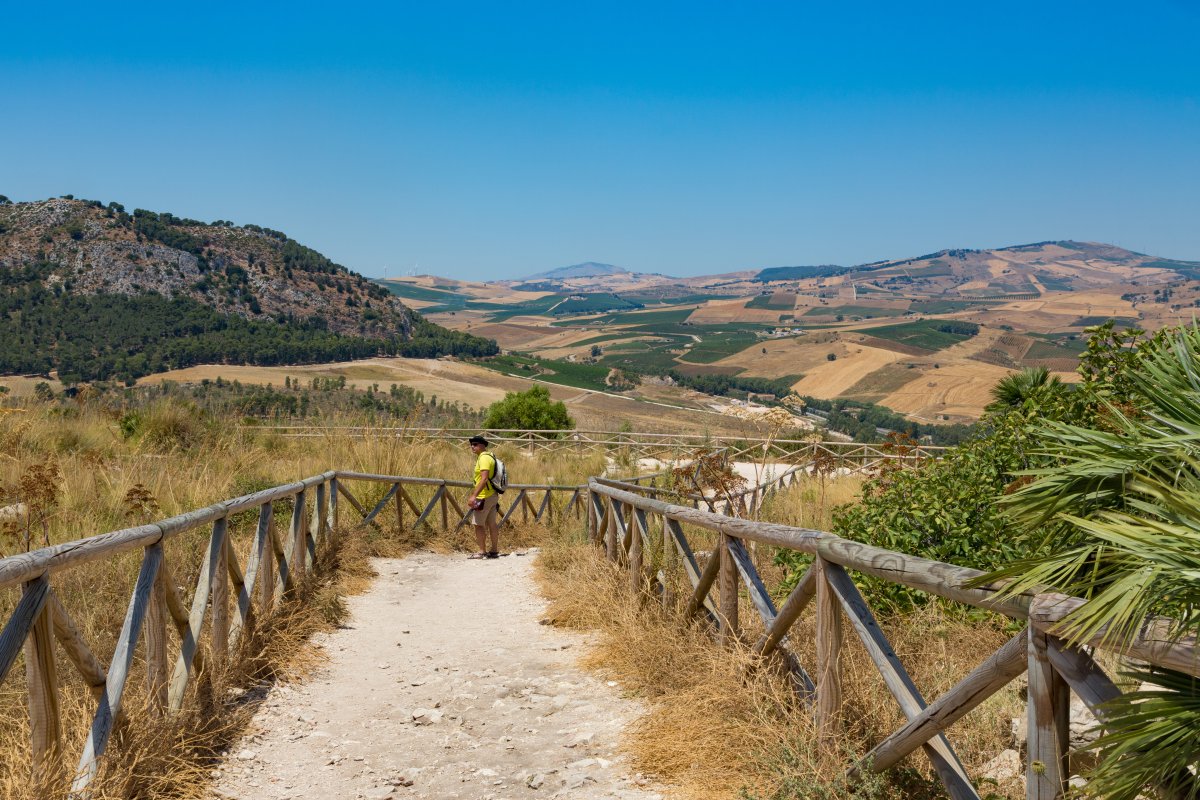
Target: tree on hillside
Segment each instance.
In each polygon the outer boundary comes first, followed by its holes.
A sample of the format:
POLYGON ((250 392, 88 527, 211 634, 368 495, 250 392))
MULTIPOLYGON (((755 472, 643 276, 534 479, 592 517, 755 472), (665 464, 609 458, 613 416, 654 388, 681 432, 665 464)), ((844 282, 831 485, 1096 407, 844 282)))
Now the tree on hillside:
POLYGON ((535 386, 524 392, 511 392, 506 394, 505 398, 491 405, 488 409, 483 427, 490 429, 510 429, 556 431, 573 429, 575 424, 563 403, 551 401, 549 390, 542 386, 535 386))

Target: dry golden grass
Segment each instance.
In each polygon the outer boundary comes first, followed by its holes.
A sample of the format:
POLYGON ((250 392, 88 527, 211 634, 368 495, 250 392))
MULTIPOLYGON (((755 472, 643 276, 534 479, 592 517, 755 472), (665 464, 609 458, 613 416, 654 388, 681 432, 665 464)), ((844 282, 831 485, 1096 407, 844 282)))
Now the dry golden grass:
MULTIPOLYGON (((716 645, 708 624, 684 622, 678 607, 665 610, 648 596, 631 603, 626 575, 578 535, 553 541, 543 549, 537 565, 553 623, 598 632, 597 641, 584 663, 622 684, 625 691, 645 702, 646 713, 629 732, 624 743, 636 768, 672 786, 672 796, 698 800, 738 798, 797 800, 812 798, 931 798, 944 796, 924 756, 917 753, 893 771, 848 785, 843 775, 848 764, 905 721, 867 655, 847 629, 842 657, 845 734, 833 751, 819 749, 809 708, 796 697, 777 665, 758 664, 743 644, 726 649, 716 645)), ((983 654, 998 648, 1010 634, 988 624, 968 624, 931 607, 901 619, 881 621, 894 648, 927 698, 937 697, 978 664, 983 654)), ((971 774, 1008 745, 1007 719, 1024 711, 1015 687, 1009 687, 955 726, 949 736, 971 774)), ((827 528, 833 506, 852 499, 861 483, 857 478, 810 479, 772 498, 763 517, 798 526, 827 528)), ((794 627, 789 641, 803 664, 815 665, 814 631, 810 612, 794 627)), ((771 566, 773 553, 763 547, 754 556, 768 585, 778 584, 779 570, 771 566)), ((994 797, 1022 797, 1020 781, 986 788, 994 797)), ((743 642, 753 642, 763 628, 743 613, 743 642)), ((692 535, 697 550, 712 544, 703 535, 692 535)), ((684 586, 674 582, 679 597, 684 586)))
MULTIPOLYGON (((25 413, 0 416, 0 505, 20 501, 36 507, 28 522, 0 529, 0 556, 22 551, 27 534, 32 547, 67 541, 155 520, 334 468, 410 476, 469 478, 472 457, 464 444, 372 433, 291 439, 206 418, 185 405, 158 405, 143 410, 143 423, 136 437, 124 438, 115 413, 87 406, 34 408, 25 413)), ((124 714, 95 785, 95 797, 130 798, 203 795, 213 760, 238 735, 266 684, 303 673, 315 656, 302 644, 314 630, 337 622, 345 611, 341 596, 364 588, 372 576, 370 556, 400 556, 419 546, 438 550, 473 549, 468 528, 450 535, 400 529, 391 505, 380 515, 378 527, 353 529, 354 510, 343 501, 340 516, 344 533, 322 558, 324 566, 300 591, 308 601, 292 603, 247 631, 235 656, 223 669, 202 671, 190 686, 184 712, 169 721, 157 720, 145 705, 145 661, 139 644, 125 697, 124 714)), ((56 644, 64 738, 63 772, 30 783, 30 751, 22 659, 0 685, 0 796, 19 799, 63 797, 95 708, 91 694, 56 644)), ((109 664, 139 567, 140 553, 131 553, 54 574, 51 584, 101 663, 109 664)), ((573 484, 604 469, 604 456, 519 451, 498 447, 516 482, 573 484)), ((207 528, 187 532, 164 542, 166 561, 188 604, 208 538, 207 528)), ((229 531, 239 563, 246 563, 257 515, 245 512, 230 519, 229 531)), ((505 548, 538 544, 545 528, 521 523, 501 533, 505 548)), ((384 484, 346 482, 363 504, 377 502, 387 488, 384 484)), ((0 619, 7 619, 20 594, 17 589, 0 590, 0 619)), ((275 512, 277 529, 286 529, 291 503, 279 502, 275 512)), ((423 505, 431 490, 412 487, 416 502, 423 505)))

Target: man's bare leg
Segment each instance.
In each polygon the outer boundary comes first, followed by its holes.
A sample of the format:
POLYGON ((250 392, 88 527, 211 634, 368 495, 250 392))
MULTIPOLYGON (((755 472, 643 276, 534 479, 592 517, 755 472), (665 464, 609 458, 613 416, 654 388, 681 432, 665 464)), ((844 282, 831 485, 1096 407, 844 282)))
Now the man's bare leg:
POLYGON ((490 541, 491 545, 490 552, 498 553, 498 542, 499 534, 498 523, 496 519, 497 513, 492 513, 488 519, 488 531, 490 534, 490 541))

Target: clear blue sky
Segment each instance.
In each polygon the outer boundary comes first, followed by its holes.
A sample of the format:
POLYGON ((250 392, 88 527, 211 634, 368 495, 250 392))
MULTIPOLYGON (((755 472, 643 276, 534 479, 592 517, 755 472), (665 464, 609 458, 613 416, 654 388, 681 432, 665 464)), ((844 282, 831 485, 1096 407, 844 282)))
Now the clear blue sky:
POLYGON ((776 265, 861 262, 952 247, 992 247, 1060 237, 1105 241, 1162 256, 1200 260, 1200 4, 1193 0, 1128 2, 888 3, 689 2, 674 3, 246 3, 8 3, 0 20, 0 193, 23 201, 68 193, 209 220, 226 219, 275 227, 370 277, 418 270, 456 277, 514 277, 586 260, 681 275, 776 265))

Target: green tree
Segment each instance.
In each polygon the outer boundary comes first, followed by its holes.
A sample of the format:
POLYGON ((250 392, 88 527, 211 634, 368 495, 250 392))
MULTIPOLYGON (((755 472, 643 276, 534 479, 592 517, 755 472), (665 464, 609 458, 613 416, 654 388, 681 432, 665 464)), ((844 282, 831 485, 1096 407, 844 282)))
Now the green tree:
POLYGON ((511 392, 506 394, 505 398, 491 405, 487 411, 483 427, 490 429, 511 429, 553 431, 573 429, 575 424, 563 403, 552 401, 548 389, 542 386, 535 386, 524 392, 511 392))

